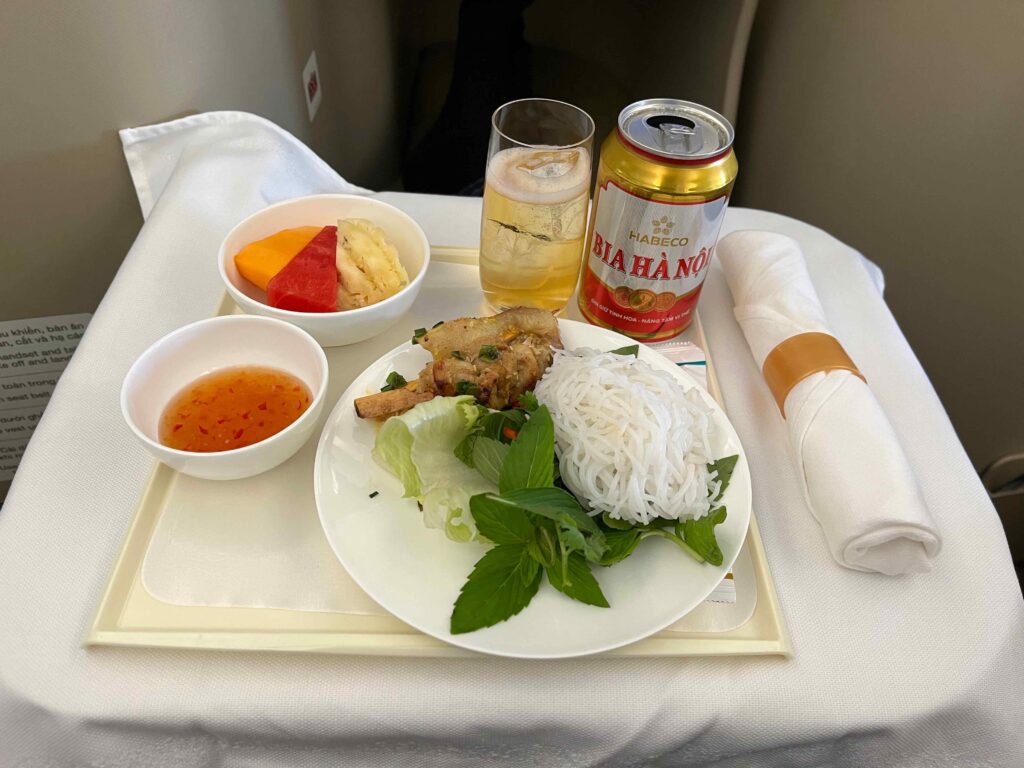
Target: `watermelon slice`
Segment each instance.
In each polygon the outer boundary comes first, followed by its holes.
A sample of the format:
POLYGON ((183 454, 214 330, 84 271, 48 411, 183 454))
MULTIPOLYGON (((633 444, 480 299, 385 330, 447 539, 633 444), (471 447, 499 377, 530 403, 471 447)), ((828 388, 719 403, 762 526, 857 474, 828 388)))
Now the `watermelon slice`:
POLYGON ((337 310, 337 297, 338 275, 336 264, 337 226, 327 226, 322 229, 287 265, 270 280, 267 286, 268 303, 275 308, 303 312, 333 312, 337 310))

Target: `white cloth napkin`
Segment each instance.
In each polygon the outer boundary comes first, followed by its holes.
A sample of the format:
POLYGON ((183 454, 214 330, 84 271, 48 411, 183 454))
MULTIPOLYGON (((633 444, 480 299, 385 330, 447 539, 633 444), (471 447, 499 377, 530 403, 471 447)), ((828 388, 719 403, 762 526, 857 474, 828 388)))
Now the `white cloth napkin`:
MULTIPOLYGON (((786 398, 785 410, 789 436, 803 478, 806 501, 821 526, 833 556, 840 564, 853 569, 894 575, 928 571, 941 546, 940 536, 923 500, 916 479, 891 424, 867 383, 846 370, 814 374, 795 385, 786 398)), ((724 237, 718 245, 718 255, 735 302, 735 313, 759 368, 776 345, 795 335, 807 332, 831 333, 798 244, 789 237, 765 231, 739 231, 724 237)))

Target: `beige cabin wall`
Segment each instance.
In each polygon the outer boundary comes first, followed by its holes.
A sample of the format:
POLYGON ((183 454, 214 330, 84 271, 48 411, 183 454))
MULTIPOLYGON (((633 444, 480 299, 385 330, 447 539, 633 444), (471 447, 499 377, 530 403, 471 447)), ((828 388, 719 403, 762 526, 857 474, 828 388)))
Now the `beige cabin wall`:
POLYGON ((5 99, 0 115, 0 250, 4 276, 0 281, 0 320, 94 310, 142 224, 117 135, 119 128, 148 124, 207 110, 243 110, 266 116, 306 142, 352 182, 373 187, 385 185, 397 175, 392 27, 392 4, 375 0, 226 0, 206 1, 110 0, 71 3, 60 0, 5 0, 0 6, 0 91, 5 99), (314 123, 309 122, 301 84, 303 66, 316 48, 325 95, 314 123))
POLYGON ((858 249, 881 266, 886 276, 886 299, 935 386, 976 466, 981 469, 1001 455, 1024 450, 1024 246, 1021 235, 1021 210, 1024 205, 1024 3, 1012 1, 901 0, 897 2, 854 0, 762 0, 755 18, 741 91, 737 130, 740 167, 734 203, 784 213, 817 225, 858 249))

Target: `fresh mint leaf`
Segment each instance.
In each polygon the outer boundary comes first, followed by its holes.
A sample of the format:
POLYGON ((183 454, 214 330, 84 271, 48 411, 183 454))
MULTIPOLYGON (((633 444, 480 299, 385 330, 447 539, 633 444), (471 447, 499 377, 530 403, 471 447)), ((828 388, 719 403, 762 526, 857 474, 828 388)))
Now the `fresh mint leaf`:
POLYGON ((403 376, 396 371, 392 371, 386 378, 386 384, 379 390, 383 392, 395 390, 406 386, 408 382, 403 376))
POLYGON ((479 435, 472 445, 472 465, 484 478, 497 485, 499 481, 502 466, 510 450, 510 446, 495 439, 479 435))
POLYGON ((737 464, 739 455, 731 455, 733 456, 723 457, 708 465, 708 472, 718 472, 717 476, 721 483, 721 485, 718 495, 711 501, 717 501, 722 498, 731 480, 732 475, 737 464))
POLYGON ((471 468, 475 468, 473 457, 473 448, 476 441, 479 437, 489 437, 506 444, 512 441, 505 435, 505 429, 509 428, 512 432, 517 432, 526 421, 526 413, 520 410, 492 411, 483 406, 477 405, 479 413, 476 421, 471 430, 455 448, 454 453, 462 462, 471 468))
POLYGON ((528 552, 533 559, 546 568, 556 563, 558 556, 556 544, 557 538, 555 525, 547 520, 539 520, 535 525, 533 538, 527 544, 528 552))
POLYGON ((661 518, 657 517, 653 518, 646 524, 637 524, 619 519, 612 518, 606 513, 602 513, 600 520, 602 528, 606 530, 618 530, 622 531, 631 530, 636 530, 641 531, 672 527, 676 524, 676 520, 661 518))
POLYGON ((634 525, 624 520, 612 518, 606 511, 601 516, 602 522, 608 529, 625 531, 634 529, 634 525))
POLYGON ((496 504, 485 494, 478 494, 470 498, 470 511, 481 534, 495 544, 518 544, 525 545, 534 537, 534 528, 526 513, 521 510, 503 505, 496 504))
POLYGON ((504 502, 549 519, 575 527, 587 533, 597 534, 601 533, 595 521, 583 512, 576 498, 566 491, 553 487, 545 488, 525 488, 507 492, 498 497, 504 502))
POLYGON ((455 603, 450 622, 450 631, 454 634, 463 634, 494 625, 506 620, 517 614, 529 604, 539 588, 540 582, 540 569, 523 544, 499 544, 486 552, 476 564, 465 582, 455 603))
POLYGON ((512 441, 503 433, 507 427, 517 434, 527 420, 525 412, 517 410, 489 412, 480 422, 482 436, 500 440, 507 443, 512 441))
MULTIPOLYGON (((580 549, 589 561, 598 562, 605 550, 605 536, 594 520, 583 512, 577 500, 568 492, 558 488, 551 487, 511 491, 500 495, 491 493, 481 494, 491 502, 502 507, 522 509, 554 523, 552 539, 563 541, 573 549, 580 549), (577 529, 584 537, 582 548, 578 539, 572 533, 557 535, 557 531, 562 528, 577 529)), ((539 550, 535 554, 539 561, 546 565, 550 559, 546 550, 542 555, 539 550)))
POLYGON ((540 404, 533 392, 525 392, 519 396, 518 401, 519 407, 528 413, 532 413, 540 407, 540 404))
POLYGON ((603 566, 610 566, 622 561, 631 555, 642 539, 642 530, 616 530, 605 534, 606 544, 606 549, 598 562, 603 566))
POLYGON ((604 534, 599 530, 595 533, 587 537, 587 542, 583 550, 584 556, 591 562, 598 562, 603 554, 608 545, 604 543, 604 534))
POLYGON ((668 540, 699 563, 703 563, 707 560, 700 554, 686 543, 682 536, 682 524, 677 524, 673 531, 666 528, 648 529, 641 532, 641 540, 653 537, 658 537, 668 540))
POLYGON ((559 525, 556 529, 557 536, 562 548, 566 552, 585 552, 587 548, 587 543, 584 535, 576 526, 559 525))
POLYGON ((473 450, 475 443, 479 436, 479 432, 474 432, 470 431, 456 446, 453 450, 454 455, 464 464, 471 468, 475 468, 473 457, 473 450))
POLYGON ((526 488, 542 488, 552 486, 553 482, 554 440, 554 426, 550 414, 544 405, 536 410, 525 424, 519 429, 517 438, 510 444, 510 449, 502 467, 498 485, 501 493, 526 488))
POLYGON ((544 488, 522 489, 505 493, 500 497, 503 501, 517 506, 531 513, 555 522, 560 532, 563 528, 579 530, 584 537, 583 546, 579 546, 579 539, 570 533, 562 533, 559 538, 565 543, 572 543, 572 549, 580 549, 589 561, 598 562, 606 549, 605 536, 593 518, 585 514, 574 496, 570 493, 558 488, 544 488))
POLYGON ((641 541, 650 538, 662 538, 671 542, 699 563, 705 562, 705 558, 687 544, 679 534, 679 526, 674 532, 665 527, 657 527, 641 526, 629 531, 621 530, 613 530, 606 534, 606 550, 597 562, 604 566, 610 566, 622 561, 631 555, 641 541))
POLYGON ((726 507, 719 507, 703 517, 693 520, 687 520, 681 524, 682 534, 686 545, 711 565, 720 566, 723 562, 723 555, 716 539, 714 528, 726 520, 727 514, 726 507))
POLYGON ((568 558, 566 571, 564 575, 559 564, 545 569, 549 581, 553 587, 574 599, 589 605, 600 607, 609 607, 609 603, 605 597, 585 558, 577 553, 571 553, 568 558))
POLYGON ((537 578, 538 577, 541 566, 533 557, 527 557, 522 563, 519 572, 523 587, 528 589, 537 578))
POLYGON ((631 356, 638 357, 639 344, 634 344, 632 345, 624 346, 610 351, 611 354, 616 354, 624 356, 631 356))
POLYGON ((613 518, 607 513, 602 513, 599 519, 601 528, 606 531, 616 530, 621 531, 635 530, 642 531, 651 530, 661 528, 668 528, 673 526, 678 522, 675 520, 656 517, 651 519, 647 524, 637 524, 622 520, 613 518))

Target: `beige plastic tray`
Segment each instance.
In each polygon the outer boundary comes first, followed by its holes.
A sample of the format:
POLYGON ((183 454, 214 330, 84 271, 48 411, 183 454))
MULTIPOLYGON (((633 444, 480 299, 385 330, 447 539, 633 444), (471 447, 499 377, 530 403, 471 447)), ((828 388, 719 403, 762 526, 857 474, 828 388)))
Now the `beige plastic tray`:
MULTIPOLYGON (((157 600, 144 587, 141 576, 144 559, 161 513, 174 491, 176 472, 157 463, 144 492, 84 644, 371 655, 454 657, 477 655, 427 636, 389 615, 365 615, 262 608, 236 608, 175 605, 157 600)), ((752 514, 745 547, 756 584, 756 605, 750 619, 737 628, 723 632, 664 631, 642 641, 608 653, 623 656, 773 655, 790 656, 791 648, 757 526, 756 514, 752 514)), ((432 268, 437 278, 425 285, 418 302, 432 300, 424 294, 432 290, 434 302, 452 292, 452 305, 479 301, 479 291, 467 296, 467 285, 476 285, 477 252, 474 248, 432 247, 432 268)), ((332 371, 331 394, 334 399, 367 364, 409 335, 397 328, 395 340, 388 333, 362 344, 328 350, 332 371)), ((686 335, 708 352, 699 317, 686 335)), ((718 401, 722 399, 709 352, 707 362, 709 388, 718 401)), ((224 297, 218 315, 237 311, 230 299, 224 297)), ((570 318, 575 314, 575 302, 571 302, 570 318)))

